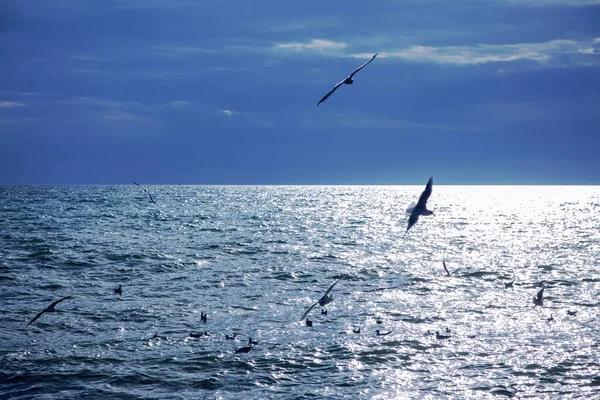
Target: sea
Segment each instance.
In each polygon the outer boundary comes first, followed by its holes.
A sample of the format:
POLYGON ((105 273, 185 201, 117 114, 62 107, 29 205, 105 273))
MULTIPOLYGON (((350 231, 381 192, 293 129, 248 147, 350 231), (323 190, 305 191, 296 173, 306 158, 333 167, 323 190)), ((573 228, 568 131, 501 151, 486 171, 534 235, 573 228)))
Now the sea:
POLYGON ((418 199, 425 186, 145 186, 155 201, 137 185, 55 186, 0 186, 0 399, 537 399, 600 399, 600 186, 435 186, 427 206, 435 215, 421 217, 406 235, 408 205, 418 199), (330 304, 314 307, 307 317, 312 326, 300 317, 335 281, 330 304), (28 326, 29 321, 56 300, 66 297, 52 313, 46 312, 28 326), (543 287, 543 307, 532 301, 543 287))

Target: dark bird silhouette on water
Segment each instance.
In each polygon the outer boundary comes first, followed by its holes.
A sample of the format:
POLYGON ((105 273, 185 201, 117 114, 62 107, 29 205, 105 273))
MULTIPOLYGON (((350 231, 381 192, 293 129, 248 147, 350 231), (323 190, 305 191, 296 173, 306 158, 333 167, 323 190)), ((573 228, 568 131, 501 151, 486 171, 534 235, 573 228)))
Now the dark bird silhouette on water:
POLYGON ((438 332, 436 332, 436 339, 441 340, 445 339, 449 339, 451 337, 448 335, 443 335, 438 332))
POLYGON ((542 288, 533 299, 533 301, 535 306, 542 306, 543 308, 543 296, 544 288, 542 288))
POLYGON ((410 215, 407 229, 403 237, 407 234, 410 229, 415 225, 419 218, 419 216, 425 216, 432 215, 433 211, 428 210, 426 205, 429 198, 432 192, 433 178, 434 177, 430 177, 425 189, 422 193, 416 205, 413 209, 410 215))
POLYGON ((360 66, 356 69, 348 76, 343 80, 336 84, 333 89, 329 92, 318 102, 317 106, 318 106, 323 102, 329 98, 342 84, 351 84, 355 81, 351 78, 358 72, 375 59, 377 55, 377 52, 371 59, 360 66))
POLYGON ((305 319, 308 314, 316 305, 321 305, 319 306, 323 307, 333 301, 333 296, 328 295, 332 290, 334 287, 340 280, 338 280, 331 285, 323 296, 315 303, 308 308, 302 316, 300 320, 301 321, 305 319))
POLYGON ((248 344, 251 345, 255 345, 259 344, 259 342, 255 340, 254 340, 250 337, 249 336, 248 344))
POLYGON ((201 312, 201 321, 205 323, 207 322, 207 314, 203 312, 201 312))
POLYGON ((514 280, 510 282, 506 282, 504 283, 505 289, 509 288, 513 288, 513 283, 514 285, 515 280, 514 280))
POLYGON ((572 316, 576 316, 577 312, 578 311, 574 311, 568 310, 567 313, 567 315, 572 316))
POLYGON ((132 181, 134 184, 142 188, 148 195, 152 203, 156 204, 156 203, 151 194, 147 188, 134 181, 132 181))
POLYGON ((461 268, 456 269, 456 270, 451 273, 449 271, 447 268, 446 264, 444 259, 442 260, 443 266, 446 272, 448 277, 449 277, 459 271, 461 268))
POLYGON ((55 306, 62 301, 72 297, 73 296, 67 296, 50 304, 47 308, 38 313, 26 326, 26 327, 33 323, 38 319, 45 313, 48 312, 52 312, 50 313, 56 312, 55 306))
POLYGON ((122 293, 122 287, 120 284, 119 287, 115 289, 113 289, 113 290, 115 294, 119 294, 121 297, 122 293))
POLYGON ((379 330, 377 330, 375 331, 377 336, 386 336, 392 333, 392 331, 386 332, 387 333, 383 333, 379 330))
POLYGON ((237 354, 238 353, 247 353, 251 351, 252 350, 252 346, 246 346, 236 349, 237 354))
POLYGON ((308 319, 307 318, 305 322, 307 327, 312 327, 313 325, 313 321, 308 319))

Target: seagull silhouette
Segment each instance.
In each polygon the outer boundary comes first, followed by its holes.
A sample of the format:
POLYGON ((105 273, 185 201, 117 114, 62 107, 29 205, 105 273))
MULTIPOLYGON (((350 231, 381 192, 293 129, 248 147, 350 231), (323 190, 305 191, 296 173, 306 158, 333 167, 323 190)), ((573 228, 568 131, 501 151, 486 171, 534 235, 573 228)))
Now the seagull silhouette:
POLYGON ((26 327, 33 323, 39 318, 46 312, 56 312, 55 306, 59 303, 66 299, 73 297, 71 296, 67 296, 50 304, 47 308, 38 313, 26 326, 26 327))
POLYGON ((427 209, 426 204, 432 192, 433 178, 434 177, 430 177, 425 189, 420 196, 418 202, 412 211, 409 218, 408 225, 407 229, 403 237, 407 234, 411 227, 415 225, 418 220, 419 216, 423 215, 427 216, 433 214, 433 212, 427 209))
POLYGON ((377 336, 384 336, 388 335, 392 333, 392 331, 387 332, 383 333, 379 330, 377 330, 375 331, 377 336))
POLYGON ((451 337, 448 335, 442 335, 438 332, 436 332, 436 339, 440 340, 444 339, 448 339, 451 337))
POLYGON ((347 77, 343 80, 336 84, 332 90, 328 93, 318 102, 317 106, 318 106, 323 102, 330 96, 343 84, 351 84, 355 81, 351 78, 358 72, 375 59, 377 55, 377 52, 370 60, 366 62, 356 69, 347 77))
POLYGON ((146 187, 145 187, 134 181, 132 181, 134 184, 140 187, 147 193, 149 197, 152 202, 152 203, 156 204, 156 203, 152 196, 146 187))
POLYGON ((509 282, 506 282, 504 283, 505 289, 509 288, 513 288, 513 285, 515 281, 513 278, 513 281, 509 282))
POLYGON ((321 305, 319 306, 323 307, 333 301, 333 296, 328 295, 332 290, 334 287, 340 280, 338 280, 331 285, 323 296, 315 303, 308 308, 302 316, 300 320, 301 321, 305 319, 308 314, 316 305, 321 305))
POLYGON ((113 290, 115 294, 119 294, 121 297, 122 293, 122 288, 120 284, 119 287, 115 289, 113 289, 113 290))
POLYGON ((543 296, 544 288, 542 288, 533 299, 533 301, 535 306, 542 306, 543 308, 543 296))
POLYGON ((442 260, 443 266, 446 272, 448 277, 449 277, 453 274, 454 274, 460 270, 461 268, 456 269, 456 270, 451 273, 449 271, 446 266, 445 260, 444 259, 442 260))

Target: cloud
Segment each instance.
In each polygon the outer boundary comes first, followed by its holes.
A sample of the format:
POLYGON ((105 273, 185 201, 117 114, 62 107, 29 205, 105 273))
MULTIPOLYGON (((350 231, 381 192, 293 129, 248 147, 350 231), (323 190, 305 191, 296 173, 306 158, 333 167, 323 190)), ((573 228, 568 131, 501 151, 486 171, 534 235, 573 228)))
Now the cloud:
POLYGON ((283 43, 277 44, 276 48, 281 49, 289 49, 297 51, 310 50, 314 51, 337 50, 341 50, 346 48, 348 44, 340 42, 336 42, 320 39, 314 39, 308 43, 283 43))
MULTIPOLYGON (((599 44, 595 41, 552 40, 547 42, 537 43, 503 44, 498 45, 482 44, 471 46, 456 46, 436 47, 419 45, 400 50, 380 52, 379 57, 400 58, 408 61, 458 65, 472 65, 488 63, 508 62, 522 60, 533 61, 539 63, 545 63, 564 56, 571 56, 579 54, 592 55, 597 54, 595 48, 599 44)), ((368 55, 362 53, 351 54, 352 57, 363 58, 368 55)))
POLYGON ((234 113, 233 111, 229 110, 225 109, 227 110, 222 110, 221 113, 228 116, 232 116, 234 113))
POLYGON ((6 101, 0 101, 0 108, 10 108, 27 107, 27 104, 22 103, 18 102, 6 101))

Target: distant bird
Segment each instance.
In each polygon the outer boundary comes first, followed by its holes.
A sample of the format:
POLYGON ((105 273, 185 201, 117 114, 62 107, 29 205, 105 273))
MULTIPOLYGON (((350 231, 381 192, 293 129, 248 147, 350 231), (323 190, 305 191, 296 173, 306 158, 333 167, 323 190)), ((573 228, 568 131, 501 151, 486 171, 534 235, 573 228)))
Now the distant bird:
POLYGON ((305 319, 308 314, 312 309, 314 307, 319 304, 322 308, 323 307, 333 301, 333 296, 328 295, 332 290, 334 287, 340 280, 338 280, 331 285, 323 296, 315 303, 308 308, 302 316, 300 320, 301 321, 305 319))
POLYGON ((156 338, 160 339, 160 336, 158 332, 155 332, 155 333, 152 338, 156 338))
POLYGON ((313 325, 313 321, 308 319, 307 318, 305 322, 307 327, 312 327, 313 325))
POLYGON ((535 306, 542 306, 543 308, 543 296, 544 288, 542 288, 533 299, 533 301, 535 306))
POLYGON ((392 333, 392 331, 386 332, 387 333, 383 333, 379 330, 377 330, 375 331, 377 336, 384 336, 388 335, 392 333))
POLYGON ((332 90, 328 93, 318 102, 317 106, 318 106, 323 102, 328 99, 328 97, 332 95, 342 84, 351 84, 355 81, 351 78, 358 72, 375 59, 378 53, 376 53, 370 60, 366 62, 356 69, 347 77, 343 80, 336 84, 332 90))
POLYGON ((513 283, 514 285, 515 280, 514 280, 510 282, 506 282, 504 283, 505 289, 509 288, 513 288, 513 283))
POLYGON ((353 333, 357 333, 357 334, 361 333, 361 329, 359 328, 355 329, 353 329, 353 333))
POLYGON ((550 322, 554 320, 553 316, 552 315, 551 313, 549 318, 547 318, 548 323, 549 322, 550 322))
POLYGON ((201 312, 201 321, 205 323, 207 322, 207 314, 203 312, 201 312))
POLYGON ((47 308, 38 313, 26 326, 26 327, 33 323, 39 318, 46 312, 52 312, 50 313, 56 312, 55 306, 62 301, 72 297, 73 296, 67 296, 50 304, 47 308))
POLYGON ((327 311, 328 310, 325 309, 321 310, 321 315, 327 315, 327 311))
POLYGON ((251 345, 255 345, 259 344, 259 342, 255 340, 254 340, 250 337, 249 336, 248 344, 251 345))
POLYGON ((246 346, 236 349, 237 354, 238 353, 247 353, 251 351, 253 347, 251 346, 246 346))
POLYGON ((229 340, 236 340, 237 334, 238 333, 233 333, 232 337, 231 335, 230 337, 227 333, 226 335, 226 339, 229 340))
POLYGON ((451 331, 447 326, 445 329, 446 334, 447 333, 451 333, 451 331))
POLYGON ((418 202, 412 211, 409 218, 407 230, 403 236, 404 237, 415 223, 418 221, 419 216, 423 215, 426 216, 431 215, 434 213, 426 208, 426 204, 432 192, 433 178, 434 177, 430 177, 427 184, 425 189, 420 196, 418 202))
POLYGON ((189 337, 194 338, 199 338, 203 336, 203 333, 191 333, 190 332, 189 337))
POLYGON ((115 294, 119 294, 121 297, 122 293, 122 287, 120 284, 119 287, 115 289, 113 289, 113 290, 115 294))
POLYGON ((147 193, 149 197, 152 202, 152 203, 156 204, 156 203, 152 196, 146 187, 145 187, 134 181, 132 181, 134 184, 140 187, 147 193))
POLYGON ((568 310, 567 313, 567 315, 572 316, 576 316, 577 312, 578 311, 574 311, 568 310))
POLYGON ((451 273, 449 271, 447 268, 446 264, 444 259, 442 260, 443 266, 446 272, 448 277, 449 277, 453 274, 454 274, 460 270, 461 268, 456 269, 456 270, 451 273))
POLYGON ((438 332, 436 330, 436 339, 441 340, 445 339, 449 339, 451 337, 448 335, 442 335, 438 332))
POLYGON ((383 321, 379 318, 376 319, 376 324, 383 324, 383 321))

